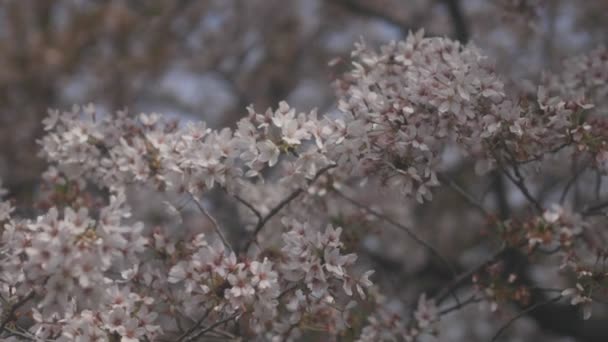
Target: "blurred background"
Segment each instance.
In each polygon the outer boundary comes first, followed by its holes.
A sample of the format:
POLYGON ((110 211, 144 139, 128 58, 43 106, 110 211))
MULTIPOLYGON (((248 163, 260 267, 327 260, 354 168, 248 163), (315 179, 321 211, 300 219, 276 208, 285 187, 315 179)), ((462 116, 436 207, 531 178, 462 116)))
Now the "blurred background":
MULTIPOLYGON (((94 103, 102 113, 127 108, 130 113, 156 112, 186 120, 206 120, 214 128, 234 125, 251 103, 260 111, 283 100, 302 111, 317 107, 323 114, 336 107, 332 81, 350 67, 349 56, 355 42, 362 39, 373 46, 404 38, 408 32, 424 29, 429 36, 447 36, 465 43, 471 41, 493 59, 508 85, 515 90, 528 91, 544 70, 557 69, 562 58, 582 53, 608 41, 608 0, 254 0, 98 1, 2 0, 0 4, 0 177, 19 205, 28 205, 36 194, 39 178, 46 165, 37 156, 37 140, 42 134, 41 120, 46 116, 48 108, 68 109, 74 104, 94 103)), ((521 320, 512 341, 524 341, 533 336, 549 341, 561 340, 555 335, 536 334, 538 327, 533 320, 521 320)), ((485 323, 478 326, 473 323, 466 332, 454 333, 453 341, 476 341, 475 336, 486 336, 494 330, 485 323)), ((443 248, 458 248, 451 241, 443 241, 443 248)), ((457 201, 447 198, 452 205, 457 201)))

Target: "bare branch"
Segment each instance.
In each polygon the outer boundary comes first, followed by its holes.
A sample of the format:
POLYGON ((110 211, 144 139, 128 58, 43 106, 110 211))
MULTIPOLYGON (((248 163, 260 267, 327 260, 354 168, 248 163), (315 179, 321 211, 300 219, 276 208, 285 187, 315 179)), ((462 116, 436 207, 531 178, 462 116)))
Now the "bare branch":
POLYGON ((586 170, 589 165, 589 163, 584 164, 579 170, 575 171, 573 175, 568 181, 561 194, 559 202, 562 204, 564 203, 570 189, 571 189, 572 185, 574 185, 580 176, 586 170))
POLYGON ((187 340, 189 341, 193 341, 202 336, 206 333, 211 331, 217 327, 234 319, 235 319, 243 313, 239 312, 235 312, 235 313, 224 319, 218 321, 200 331, 189 339, 187 340))
POLYGON ((456 39, 464 44, 468 42, 469 38, 469 31, 466 19, 464 16, 459 0, 443 0, 443 2, 447 7, 449 13, 451 17, 452 22, 456 39))
POLYGON ((251 204, 236 194, 233 195, 236 200, 247 207, 250 211, 252 211, 257 218, 258 218, 258 222, 262 221, 264 219, 263 218, 260 212, 251 204))
POLYGON ((376 8, 372 6, 367 6, 359 1, 355 0, 329 0, 329 2, 339 5, 353 13, 367 17, 378 19, 384 21, 389 24, 393 25, 397 27, 401 30, 402 34, 406 34, 410 28, 406 23, 392 15, 391 15, 390 11, 381 11, 376 8))
POLYGON ((448 285, 438 292, 435 297, 438 304, 442 302, 449 294, 459 287, 465 282, 470 280, 473 275, 478 272, 489 264, 493 263, 502 257, 506 251, 506 247, 502 247, 499 251, 495 253, 483 262, 477 266, 459 275, 452 280, 448 285))
MULTIPOLYGON (((268 214, 260 219, 255 227, 251 237, 247 242, 243 250, 248 250, 252 243, 256 240, 257 236, 262 229, 269 220, 273 217, 284 207, 304 192, 304 188, 299 188, 293 192, 288 196, 282 200, 273 208, 272 208, 268 214)), ((311 180, 310 179, 309 185, 313 183, 324 173, 333 168, 337 166, 336 164, 331 164, 319 170, 311 180)))
POLYGON ((204 321, 208 316, 211 312, 213 307, 213 305, 206 310, 205 311, 203 315, 190 329, 182 334, 176 341, 176 342, 180 342, 187 338, 194 331, 201 326, 204 321))
MULTIPOLYGON (((389 217, 384 215, 369 207, 347 196, 339 190, 334 188, 334 192, 340 197, 352 204, 362 209, 376 217, 383 220, 405 232, 409 237, 425 248, 445 266, 452 275, 452 277, 456 277, 457 273, 450 263, 431 245, 419 237, 408 227, 397 222, 389 217)), ((450 291, 457 303, 461 303, 460 302, 454 290, 450 291)))
POLYGON ((538 201, 531 193, 525 183, 525 179, 521 173, 518 165, 514 161, 511 165, 515 174, 515 177, 506 169, 504 164, 501 159, 495 156, 500 170, 521 192, 524 196, 533 206, 538 213, 544 212, 542 205, 538 201))
POLYGON ((215 218, 208 212, 196 197, 191 192, 190 194, 192 199, 195 203, 200 211, 211 221, 215 231, 218 235, 223 243, 230 251, 234 251, 234 250, 224 235, 219 224, 215 218))
POLYGON ((513 322, 536 309, 542 306, 556 302, 562 299, 562 294, 546 301, 536 303, 530 306, 519 313, 513 317, 502 326, 496 333, 491 340, 493 342, 497 340, 509 327, 513 322))
POLYGON ((462 197, 470 204, 481 212, 483 216, 488 217, 493 216, 484 208, 482 203, 481 203, 476 199, 469 193, 457 184, 452 180, 441 174, 437 174, 439 181, 447 185, 462 197))
POLYGON ((11 305, 9 309, 8 309, 4 319, 0 325, 0 333, 4 331, 7 324, 13 319, 14 319, 15 312, 28 301, 34 297, 35 293, 36 292, 32 291, 30 293, 18 301, 14 304, 11 305))

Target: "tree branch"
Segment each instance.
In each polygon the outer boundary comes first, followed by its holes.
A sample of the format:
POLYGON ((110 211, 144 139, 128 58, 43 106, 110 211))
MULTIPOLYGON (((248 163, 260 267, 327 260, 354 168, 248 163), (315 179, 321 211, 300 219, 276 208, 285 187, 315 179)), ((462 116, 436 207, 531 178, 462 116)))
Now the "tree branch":
POLYGON ((34 297, 35 293, 36 292, 32 291, 30 293, 18 301, 14 304, 12 304, 5 315, 4 319, 0 325, 0 333, 4 331, 5 331, 6 325, 13 319, 16 312, 16 311, 28 301, 32 298, 34 297))
POLYGON ((219 224, 215 218, 209 213, 195 196, 191 193, 190 194, 190 195, 192 199, 195 203, 198 208, 206 217, 208 219, 211 221, 215 231, 218 235, 223 243, 229 250, 233 252, 234 250, 224 235, 219 224))
POLYGON ((518 319, 540 307, 546 305, 556 302, 562 299, 562 294, 545 301, 536 303, 523 310, 513 317, 502 326, 495 334, 491 340, 493 342, 497 340, 510 326, 513 323, 518 319))
POLYGON ((237 318, 237 317, 242 314, 239 312, 235 312, 235 313, 224 319, 218 321, 212 324, 208 327, 200 331, 189 339, 187 340, 189 341, 193 341, 202 336, 206 333, 211 331, 217 327, 232 320, 237 318))
MULTIPOLYGON (((419 237, 408 227, 397 222, 389 217, 382 214, 367 206, 352 199, 337 189, 333 188, 334 192, 340 197, 344 199, 353 205, 362 209, 376 217, 398 228, 406 233, 409 237, 429 251, 434 256, 446 267, 453 277, 457 277, 457 273, 450 263, 431 245, 419 237)), ((450 292, 456 301, 456 302, 460 304, 458 297, 452 289, 450 292)))
POLYGON ((447 7, 449 13, 451 17, 452 22, 456 39, 465 45, 469 40, 469 33, 468 26, 461 7, 459 0, 443 0, 443 2, 447 7))
MULTIPOLYGON (((256 239, 259 233, 270 219, 276 215, 279 211, 304 192, 304 188, 299 188, 282 200, 274 207, 272 208, 268 214, 260 219, 255 227, 251 237, 244 246, 243 250, 246 252, 256 239)), ((323 174, 329 170, 337 166, 336 164, 331 164, 319 170, 309 182, 309 186, 313 183, 323 174)))
POLYGON ((353 13, 363 16, 378 19, 384 21, 389 24, 393 25, 399 28, 404 36, 410 28, 407 24, 397 18, 396 18, 389 13, 377 9, 372 6, 367 6, 363 5, 360 1, 354 0, 327 0, 330 2, 339 5, 345 9, 349 10, 353 13))

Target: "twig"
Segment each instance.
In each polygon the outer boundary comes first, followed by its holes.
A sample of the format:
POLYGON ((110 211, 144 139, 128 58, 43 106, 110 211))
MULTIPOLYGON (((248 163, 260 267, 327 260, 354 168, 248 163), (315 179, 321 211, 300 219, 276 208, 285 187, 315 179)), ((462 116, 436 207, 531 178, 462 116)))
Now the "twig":
MULTIPOLYGON (((249 239, 242 250, 247 251, 251 245, 256 239, 259 233, 270 219, 276 215, 279 211, 304 192, 304 188, 299 188, 293 192, 288 196, 279 202, 276 206, 272 208, 268 214, 260 219, 255 227, 250 239, 249 239)), ((309 185, 315 182, 322 174, 331 169, 337 166, 336 164, 331 164, 319 170, 311 180, 310 179, 309 185)))
POLYGON ((180 336, 176 341, 176 342, 180 342, 182 341, 198 328, 201 326, 204 321, 208 316, 211 312, 213 307, 213 305, 206 310, 201 318, 187 331, 180 336))
POLYGON ((470 204, 477 209, 486 217, 491 217, 490 213, 485 209, 481 203, 477 200, 469 193, 453 181, 441 174, 437 174, 439 181, 447 185, 462 197, 470 204))
POLYGON ((192 199, 195 203, 200 211, 211 221, 215 231, 218 235, 223 243, 230 251, 234 251, 234 250, 224 235, 219 224, 215 218, 208 212, 196 197, 191 192, 190 194, 192 199))
POLYGON ((263 218, 261 214, 253 205, 246 201, 238 195, 236 194, 233 195, 236 200, 247 207, 250 211, 252 211, 257 218, 259 222, 263 220, 263 218))
POLYGON ((568 140, 568 141, 550 150, 540 154, 532 156, 531 158, 517 162, 518 165, 522 165, 530 163, 537 161, 539 161, 544 157, 549 154, 554 154, 571 145, 573 141, 571 136, 568 140))
POLYGON ((6 314, 4 319, 0 325, 0 333, 4 331, 6 326, 14 317, 15 312, 36 294, 33 290, 30 293, 18 301, 14 304, 10 306, 10 308, 6 314))
MULTIPOLYGON (((413 240, 424 247, 442 263, 449 271, 452 275, 452 277, 456 277, 457 275, 456 271, 446 259, 431 245, 419 237, 408 227, 397 222, 389 217, 384 215, 369 207, 347 196, 339 190, 334 188, 334 192, 340 197, 380 219, 381 219, 405 232, 413 240)), ((450 292, 458 304, 460 302, 454 290, 450 291, 450 292)))
POLYGON ((483 298, 477 298, 475 293, 468 298, 460 304, 457 304, 444 309, 438 312, 438 316, 443 316, 449 313, 460 309, 465 306, 469 304, 476 303, 480 302, 484 300, 483 298))
POLYGON ((475 267, 461 274, 457 277, 449 284, 440 291, 438 293, 435 297, 438 304, 445 300, 449 294, 453 289, 457 288, 464 282, 471 279, 472 276, 488 265, 495 262, 503 256, 508 250, 508 246, 503 246, 502 248, 492 255, 487 259, 475 267))
POLYGON ((236 318, 242 313, 238 312, 237 312, 222 320, 216 322, 200 331, 195 335, 191 337, 188 341, 193 341, 199 337, 221 325, 230 321, 236 318))
POLYGON ((332 0, 330 1, 356 14, 362 15, 368 17, 379 19, 391 25, 398 27, 403 32, 401 33, 406 33, 409 28, 407 24, 401 20, 396 17, 391 15, 392 12, 388 11, 385 12, 378 10, 372 6, 367 6, 363 5, 363 2, 354 0, 332 0))
POLYGON ((585 165, 575 172, 571 178, 568 181, 564 189, 563 190, 559 200, 560 204, 563 204, 566 198, 569 191, 574 184, 578 179, 581 174, 587 169, 588 165, 589 164, 585 164, 585 165))
POLYGON ((543 213, 544 210, 539 202, 534 197, 530 192, 525 183, 525 179, 521 173, 517 164, 513 163, 512 167, 516 176, 511 175, 511 173, 506 170, 503 163, 500 158, 496 157, 499 167, 500 171, 521 191, 524 196, 534 207, 539 213, 543 213))
POLYGON ((608 201, 602 203, 600 203, 587 209, 582 212, 582 216, 589 216, 595 214, 596 214, 596 212, 606 208, 608 207, 608 201))
POLYGON ((460 5, 459 0, 442 0, 446 5, 451 18, 455 33, 456 39, 463 44, 467 43, 469 39, 469 32, 466 18, 464 16, 462 9, 460 5))
POLYGON ((534 310, 539 307, 559 301, 562 297, 561 293, 560 295, 546 301, 537 303, 528 307, 513 317, 508 321, 498 330, 491 340, 493 342, 497 340, 504 331, 506 331, 513 322, 534 310))

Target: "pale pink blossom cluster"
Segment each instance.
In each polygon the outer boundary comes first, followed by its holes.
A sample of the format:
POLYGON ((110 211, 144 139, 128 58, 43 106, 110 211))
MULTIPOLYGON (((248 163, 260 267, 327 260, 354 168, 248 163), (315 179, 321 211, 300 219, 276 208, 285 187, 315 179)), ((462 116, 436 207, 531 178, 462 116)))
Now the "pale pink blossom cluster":
POLYGON ((564 61, 562 67, 562 72, 555 74, 551 74, 545 75, 546 81, 550 88, 561 93, 562 95, 575 99, 589 98, 594 100, 595 103, 602 108, 606 105, 605 96, 608 95, 608 50, 603 46, 593 50, 588 53, 573 57, 564 61))
POLYGON ((289 231, 283 234, 284 246, 282 250, 284 256, 276 265, 266 257, 261 261, 238 261, 234 253, 227 251, 221 243, 214 245, 207 245, 203 236, 198 236, 195 240, 193 253, 189 259, 181 261, 171 268, 168 282, 182 285, 181 290, 189 301, 184 301, 186 313, 194 317, 202 315, 201 311, 210 303, 217 303, 216 310, 222 310, 229 314, 236 312, 248 318, 250 328, 258 334, 265 334, 268 338, 289 337, 300 333, 299 324, 304 320, 318 324, 327 324, 330 319, 334 329, 343 329, 348 325, 345 321, 348 311, 355 304, 350 300, 340 303, 352 296, 354 287, 361 298, 365 298, 365 289, 373 284, 368 279, 373 272, 369 271, 356 277, 352 272, 352 267, 356 258, 355 254, 341 255, 340 228, 328 227, 323 233, 296 221, 286 223, 289 231))
POLYGON ((364 43, 359 44, 353 54, 355 58, 354 69, 344 80, 340 80, 337 85, 342 94, 339 106, 344 115, 337 122, 345 133, 344 141, 340 141, 334 152, 341 164, 349 165, 359 174, 378 174, 388 185, 400 188, 407 195, 413 195, 420 201, 432 198, 430 187, 438 185, 436 173, 446 146, 458 146, 464 153, 476 158, 476 171, 483 173, 496 167, 497 163, 528 161, 565 143, 572 134, 568 131, 579 127, 578 114, 592 106, 582 100, 576 102, 548 96, 544 88, 539 88, 538 103, 524 103, 507 94, 503 83, 485 56, 472 45, 463 46, 457 42, 442 38, 424 38, 421 32, 409 35, 406 41, 384 45, 379 52, 366 47, 364 43))
POLYGON ((505 100, 503 85, 479 51, 472 46, 462 46, 457 42, 441 38, 423 38, 423 31, 409 35, 406 41, 390 43, 377 52, 366 47, 362 42, 353 53, 356 59, 354 63, 355 68, 346 80, 338 85, 344 93, 339 105, 345 116, 344 123, 348 141, 340 151, 341 158, 368 172, 379 172, 388 184, 402 189, 404 194, 413 195, 420 201, 431 198, 430 187, 438 185, 436 169, 446 143, 457 142, 467 146, 479 147, 482 139, 493 133, 492 125, 500 116, 496 106, 505 100), (487 115, 482 120, 480 113, 487 115))
POLYGON ((2 234, 3 258, 1 294, 5 299, 23 296, 36 296, 38 301, 31 307, 36 324, 30 330, 35 338, 45 339, 58 337, 62 340, 94 340, 106 335, 103 331, 115 332, 125 340, 134 341, 143 336, 154 337, 160 330, 159 326, 153 324, 155 313, 148 313, 148 308, 155 300, 133 293, 122 277, 111 277, 113 273, 120 273, 137 266, 141 254, 146 248, 148 241, 143 235, 143 224, 126 222, 130 214, 123 195, 119 194, 110 198, 110 203, 99 211, 93 219, 86 208, 74 209, 67 207, 62 212, 53 207, 45 214, 32 221, 26 220, 10 220, 4 226, 2 234), (84 323, 87 329, 77 328, 84 323))
POLYGON ((113 115, 101 117, 92 105, 81 108, 76 106, 69 112, 50 111, 50 116, 44 123, 48 133, 41 141, 44 157, 51 162, 57 163, 60 171, 72 179, 84 177, 110 189, 116 189, 132 183, 151 184, 162 190, 168 189, 198 194, 211 189, 217 184, 231 190, 244 178, 261 177, 261 171, 267 166, 275 166, 281 156, 286 157, 282 165, 284 169, 284 181, 297 185, 308 179, 313 178, 316 172, 330 163, 322 152, 324 148, 324 136, 333 133, 320 123, 315 112, 298 114, 283 101, 277 110, 259 114, 249 107, 249 116, 238 122, 235 132, 227 128, 217 131, 208 129, 204 122, 190 123, 181 128, 174 122, 165 122, 159 114, 142 114, 136 119, 129 118, 124 110, 113 115))

